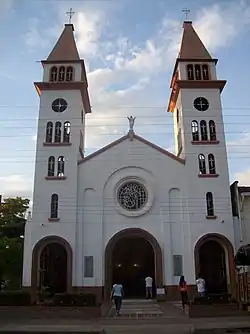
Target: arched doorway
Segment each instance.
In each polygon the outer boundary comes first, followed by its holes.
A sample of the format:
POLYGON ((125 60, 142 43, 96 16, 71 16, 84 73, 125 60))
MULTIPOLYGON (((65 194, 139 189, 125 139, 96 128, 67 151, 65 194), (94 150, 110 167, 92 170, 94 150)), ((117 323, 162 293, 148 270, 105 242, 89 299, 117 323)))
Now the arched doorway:
POLYGON ((221 293, 229 293, 234 294, 235 292, 234 259, 234 251, 232 246, 229 240, 225 237, 221 235, 215 234, 209 234, 202 237, 196 244, 194 253, 195 257, 195 262, 196 276, 200 275, 204 278, 206 282, 207 292, 210 293, 220 294, 221 293))
POLYGON ((67 253, 64 247, 60 244, 54 242, 49 244, 43 248, 40 257, 40 263, 39 270, 40 274, 39 281, 39 290, 43 290, 43 287, 48 287, 55 293, 63 293, 67 291, 67 253))
MULTIPOLYGON (((155 266, 154 251, 152 246, 146 239, 139 237, 132 237, 128 238, 124 238, 118 241, 114 248, 112 256, 112 284, 117 283, 122 283, 126 297, 132 297, 136 298, 145 296, 145 285, 144 281, 146 276, 151 276, 155 283, 155 266)), ((155 295, 155 287, 153 292, 155 295)))
POLYGON ((56 236, 50 236, 42 239, 36 244, 33 251, 32 266, 32 287, 34 291, 43 289, 45 287, 49 287, 54 293, 58 293, 70 291, 72 284, 72 251, 71 247, 68 242, 64 239, 60 237, 56 236))
POLYGON ((160 246, 155 238, 149 233, 144 230, 136 228, 132 228, 130 229, 122 230, 112 237, 108 243, 105 250, 105 298, 109 297, 112 284, 118 279, 124 286, 126 297, 140 297, 145 296, 145 285, 144 280, 147 275, 151 275, 154 279, 155 284, 155 289, 163 287, 163 278, 162 255, 160 246))

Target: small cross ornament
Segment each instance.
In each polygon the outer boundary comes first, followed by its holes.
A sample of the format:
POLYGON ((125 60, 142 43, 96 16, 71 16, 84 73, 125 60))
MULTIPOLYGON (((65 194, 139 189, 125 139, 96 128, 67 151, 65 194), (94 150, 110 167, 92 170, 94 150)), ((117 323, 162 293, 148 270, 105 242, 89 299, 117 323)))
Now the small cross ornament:
POLYGON ((71 7, 70 10, 67 12, 66 13, 69 17, 69 24, 71 24, 71 20, 73 16, 75 13, 75 11, 74 13, 71 7))
POLYGON ((188 20, 188 15, 190 12, 190 10, 186 8, 185 7, 182 11, 186 17, 186 20, 188 20))

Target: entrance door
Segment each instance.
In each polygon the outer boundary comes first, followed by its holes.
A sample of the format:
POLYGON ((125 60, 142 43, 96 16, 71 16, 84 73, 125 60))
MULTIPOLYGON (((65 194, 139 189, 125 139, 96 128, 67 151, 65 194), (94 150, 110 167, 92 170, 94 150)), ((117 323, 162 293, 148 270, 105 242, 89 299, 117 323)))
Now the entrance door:
POLYGON ((123 238, 117 242, 113 250, 112 257, 112 284, 119 283, 123 285, 126 298, 136 298, 145 296, 145 279, 147 276, 151 276, 155 282, 155 268, 154 251, 150 243, 146 239, 138 237, 131 237, 129 238, 123 238))
POLYGON ((41 253, 40 260, 40 270, 39 268, 40 276, 40 289, 47 287, 51 289, 53 293, 62 293, 67 291, 67 253, 64 247, 58 243, 51 243, 44 247, 41 253))
POLYGON ((226 265, 225 260, 225 253, 223 247, 216 241, 211 240, 204 243, 200 248, 199 253, 200 269, 200 273, 206 282, 207 290, 208 293, 226 293, 227 291, 226 265))

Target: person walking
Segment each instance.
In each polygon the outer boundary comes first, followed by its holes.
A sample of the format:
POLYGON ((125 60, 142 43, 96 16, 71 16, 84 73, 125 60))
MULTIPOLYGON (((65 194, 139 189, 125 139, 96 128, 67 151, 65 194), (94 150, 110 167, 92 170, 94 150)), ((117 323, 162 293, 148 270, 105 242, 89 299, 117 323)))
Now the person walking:
POLYGON ((206 282, 205 281, 202 277, 201 275, 198 275, 196 282, 197 290, 200 296, 201 297, 205 297, 206 286, 206 282))
POLYGON ((120 284, 114 284, 111 291, 111 299, 113 299, 115 304, 116 311, 116 315, 118 316, 120 315, 120 311, 122 304, 122 299, 124 295, 123 286, 120 284))
POLYGON ((152 292, 153 278, 151 276, 147 276, 145 279, 146 291, 146 299, 148 299, 152 298, 152 292))
POLYGON ((184 312, 185 310, 185 305, 187 305, 188 299, 187 288, 187 284, 183 275, 182 277, 181 275, 179 283, 179 288, 181 296, 182 306, 184 312))

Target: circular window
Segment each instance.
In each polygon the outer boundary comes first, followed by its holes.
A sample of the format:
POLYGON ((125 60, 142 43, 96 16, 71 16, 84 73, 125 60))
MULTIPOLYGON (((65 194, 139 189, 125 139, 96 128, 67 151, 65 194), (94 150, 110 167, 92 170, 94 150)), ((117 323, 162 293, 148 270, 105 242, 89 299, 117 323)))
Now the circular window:
POLYGON ((209 103, 207 99, 203 97, 199 97, 194 100, 194 107, 199 111, 206 111, 209 107, 209 103))
POLYGON ((60 98, 57 99, 52 102, 52 109, 56 112, 61 112, 65 111, 67 107, 67 103, 64 99, 60 98))
POLYGON ((131 181, 124 184, 119 188, 117 196, 118 196, 118 201, 121 207, 127 210, 131 211, 135 211, 139 210, 146 204, 147 200, 147 192, 145 187, 141 184, 137 182, 131 181))

